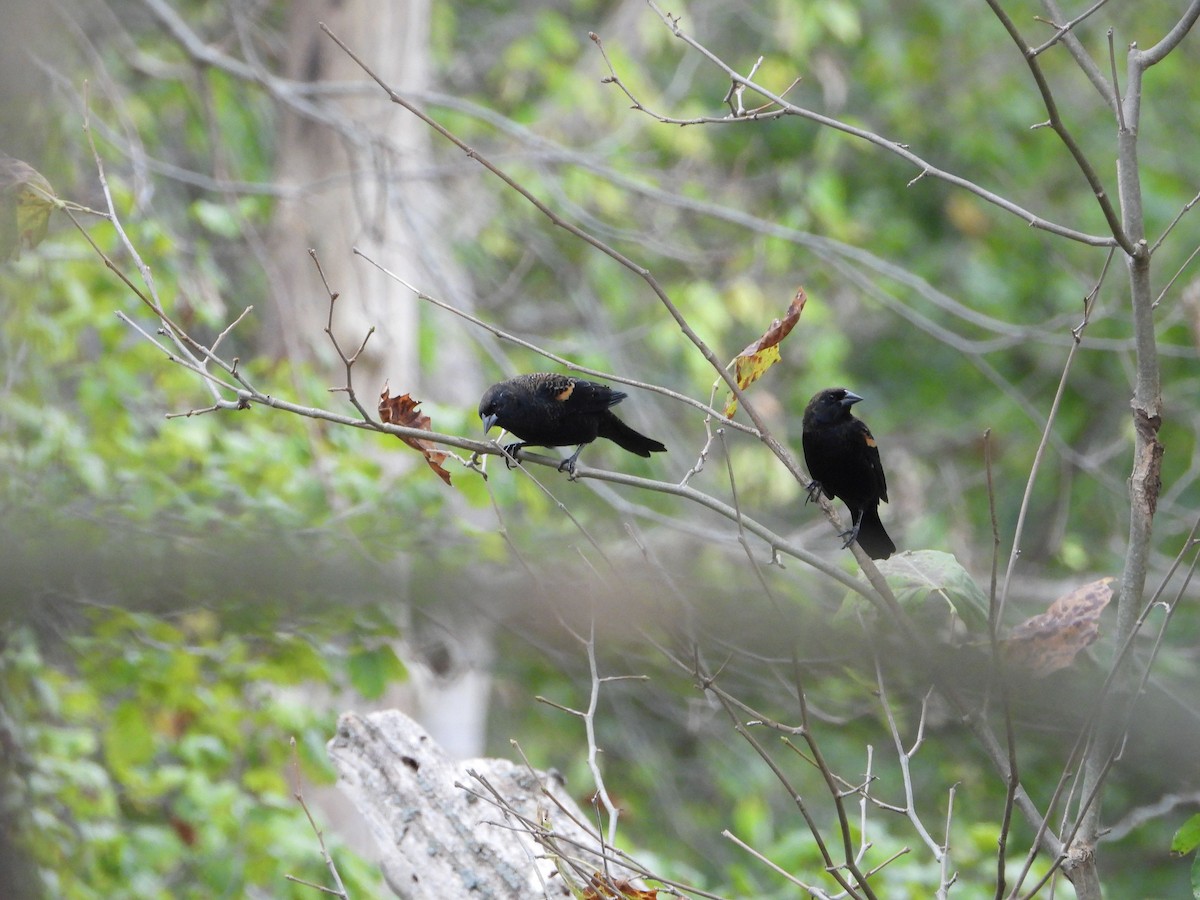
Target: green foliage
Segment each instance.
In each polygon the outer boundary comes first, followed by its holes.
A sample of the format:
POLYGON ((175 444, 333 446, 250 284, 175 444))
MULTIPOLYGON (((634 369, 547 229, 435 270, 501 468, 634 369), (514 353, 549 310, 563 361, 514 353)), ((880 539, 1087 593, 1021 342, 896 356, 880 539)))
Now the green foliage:
MULTIPOLYGON (((543 478, 553 496, 491 459, 490 480, 456 476, 453 495, 425 472, 398 478, 378 458, 405 451, 389 439, 259 409, 164 419, 211 402, 195 380, 113 315, 119 309, 153 336, 157 324, 60 220, 37 256, 0 270, 0 511, 4 520, 2 702, 24 756, 3 774, 53 896, 204 896, 295 891, 282 874, 324 880, 313 837, 290 797, 290 736, 309 780, 329 778, 322 751, 333 717, 296 698, 316 685, 377 697, 405 671, 387 641, 395 632, 388 613, 363 601, 400 593, 388 563, 405 554, 433 603, 479 588, 456 580, 461 572, 507 573, 515 558, 549 568, 588 548, 576 522, 605 547, 631 520, 680 522, 667 572, 688 574, 687 607, 667 614, 736 649, 725 675, 783 719, 793 715, 768 664, 810 640, 811 694, 845 723, 822 738, 839 771, 859 771, 862 746, 891 740, 864 702, 875 686, 835 651, 857 646, 822 629, 838 598, 795 568, 765 567, 774 598, 808 618, 764 626, 753 574, 727 552, 729 533, 668 497, 636 495, 639 513, 594 502, 583 486, 543 478), (496 520, 445 514, 451 496, 496 520)), ((1099 273, 1104 251, 1058 241, 872 147, 800 119, 676 127, 629 108, 587 32, 597 30, 621 80, 648 110, 676 118, 726 116, 727 78, 692 55, 649 10, 626 28, 611 4, 582 0, 531 7, 481 0, 432 7, 438 88, 475 99, 487 113, 429 108, 563 215, 647 267, 722 361, 755 337, 803 283, 811 300, 778 365, 750 393, 780 437, 796 443, 798 412, 816 388, 843 382, 862 393, 890 475, 889 529, 914 553, 890 566, 904 606, 940 626, 952 610, 976 632, 987 605, 979 586, 992 556, 990 499, 1009 537, 1083 297, 1099 273), (990 428, 996 490, 989 498, 981 435, 990 428)), ((804 105, 875 131, 1058 222, 1102 232, 1096 203, 1050 131, 1020 55, 986 12, 963 5, 775 1, 752 6, 689 2, 681 25, 739 68, 804 105)), ((97 130, 122 219, 173 316, 208 338, 266 291, 255 251, 274 207, 270 196, 211 189, 217 177, 251 185, 272 179, 279 112, 267 90, 192 60, 161 31, 129 25, 131 45, 97 44, 109 92, 91 98, 97 130)), ((775 877, 716 837, 727 826, 788 870, 818 874, 824 864, 773 776, 684 697, 693 686, 675 673, 656 703, 626 694, 597 724, 633 839, 671 861, 684 834, 697 879, 739 895, 785 895, 775 877)), ((431 237, 441 250, 452 233, 484 318, 576 359, 706 398, 714 376, 641 280, 544 220, 516 195, 447 164, 487 221, 431 237)), ((1127 528, 1129 306, 1119 275, 1111 272, 1082 345, 1032 499, 1021 566, 1049 580, 1117 569, 1127 528)), ((1179 297, 1186 276, 1163 299, 1165 485, 1156 550, 1172 559, 1197 509, 1194 313, 1179 297)), ((1200 86, 1184 53, 1165 62, 1148 82, 1143 182, 1152 241, 1196 191, 1187 145, 1200 86)), ((989 896, 1001 785, 942 727, 943 754, 915 776, 927 823, 941 818, 944 784, 962 781, 964 805, 951 837, 963 896, 989 896)), ((527 703, 535 691, 577 705, 586 676, 516 646, 505 655, 515 737, 586 786, 580 735, 527 703)), ((823 551, 837 539, 812 529, 797 484, 755 441, 725 435, 744 508, 823 551)), ((619 461, 630 473, 681 477, 707 437, 698 414, 639 392, 622 409, 672 448, 668 459, 619 461)), ((328 377, 259 354, 261 317, 249 317, 226 344, 254 379, 313 405, 329 405, 328 377)), ((1041 57, 1069 107, 1070 126, 1096 161, 1113 157, 1109 112, 1058 49, 1041 57)), ((222 3, 180 4, 188 23, 224 52, 278 53, 280 9, 234 29, 222 3)), ((75 132, 45 143, 68 160, 39 165, 63 195, 97 200, 90 163, 75 132)), ((892 864, 888 895, 926 896, 939 875, 925 853, 892 864)), ((1054 784, 1063 754, 1039 735, 1022 744, 1024 778, 1054 784)), ((914 842, 903 820, 875 816, 868 831, 874 864, 914 842)), ((1121 37, 1151 42, 1165 8, 1106 10, 1121 37)), ((1161 876, 1161 842, 1111 878, 1130 897, 1161 876)), ((1154 259, 1162 286, 1196 244, 1187 218, 1154 259)), ((88 220, 89 231, 125 272, 135 272, 109 225, 88 220)), ((434 407, 443 430, 478 433, 473 411, 434 407)), ((595 583, 590 573, 550 593, 556 616, 595 583)), ((338 856, 344 878, 366 896, 373 877, 358 861, 338 856)), ((725 492, 723 449, 692 483, 725 492)), ((422 318, 421 360, 437 358, 439 319, 422 318)), ((1187 684, 1189 659, 1181 653, 1159 669, 1187 684)), ((795 781, 809 797, 825 787, 800 763, 795 781)), ((542 369, 541 357, 512 352, 506 365, 542 369)), ((1182 610, 1172 627, 1194 639, 1195 619, 1182 610)), ((875 769, 896 797, 899 776, 884 762, 875 769)), ((652 668, 635 654, 622 672, 652 668)))
MULTIPOLYGON (((972 634, 978 637, 986 634, 989 600, 972 577, 951 554, 928 549, 899 554, 877 564, 893 591, 899 604, 921 630, 952 627, 959 622, 972 634)), ((859 593, 853 592, 848 594, 838 616, 849 617, 865 614, 877 619, 878 613, 859 593)))
MULTIPOLYGON (((1170 851, 1173 856, 1184 856, 1191 855, 1200 844, 1200 813, 1189 818, 1176 832, 1172 840, 1170 851)), ((1191 886, 1193 898, 1200 898, 1200 855, 1193 859, 1191 869, 1191 886)))
MULTIPOLYGON (((333 730, 333 713, 313 705, 304 695, 318 684, 335 684, 334 655, 297 635, 243 636, 225 631, 216 617, 202 612, 168 619, 111 607, 94 607, 85 614, 85 624, 47 659, 34 632, 25 627, 9 633, 0 652, 0 705, 14 729, 9 736, 16 753, 4 767, 5 793, 13 809, 29 810, 21 843, 40 869, 46 893, 61 898, 140 897, 201 897, 265 891, 273 896, 302 897, 309 891, 284 879, 288 875, 320 883, 328 881, 316 839, 292 794, 332 780, 322 743, 333 730)), ((371 867, 342 850, 334 838, 331 851, 350 891, 369 895, 377 879, 371 867)))
MULTIPOLYGON (((284 880, 286 875, 328 883, 316 836, 294 798, 296 759, 305 795, 332 780, 323 745, 335 727, 336 707, 312 700, 346 690, 376 697, 405 673, 387 642, 397 633, 391 614, 365 605, 393 595, 380 573, 346 564, 344 547, 319 530, 333 518, 368 551, 421 540, 398 525, 431 496, 427 488, 379 496, 379 463, 361 451, 364 436, 316 432, 297 418, 247 413, 164 418, 206 404, 195 377, 172 366, 115 314, 119 310, 152 335, 154 321, 70 231, 58 231, 44 247, 52 263, 32 259, 0 271, 0 354, 7 393, 0 411, 0 511, 2 517, 0 699, 10 750, 2 769, 6 816, 18 820, 20 848, 36 866, 44 895, 67 898, 114 897, 310 896, 312 890, 284 880), (344 461, 323 481, 313 475, 319 458, 337 451, 344 461)), ((124 226, 153 269, 158 294, 195 333, 212 336, 228 324, 221 243, 241 238, 241 228, 263 208, 254 200, 226 206, 198 199, 181 219, 131 216, 124 226), (187 242, 193 249, 188 268, 177 249, 187 242), (175 226, 185 226, 193 239, 181 241, 175 226)), ((259 358, 245 364, 257 379, 287 381, 312 400, 326 393, 314 374, 259 358)), ((326 835, 350 893, 368 897, 377 891, 377 872, 326 835)), ((96 241, 131 273, 110 226, 87 222, 96 241)), ((116 173, 110 179, 123 210, 132 200, 116 173)))
POLYGON ((1200 813, 1189 818, 1178 830, 1173 838, 1170 850, 1172 854, 1182 856, 1190 854, 1200 846, 1200 813))

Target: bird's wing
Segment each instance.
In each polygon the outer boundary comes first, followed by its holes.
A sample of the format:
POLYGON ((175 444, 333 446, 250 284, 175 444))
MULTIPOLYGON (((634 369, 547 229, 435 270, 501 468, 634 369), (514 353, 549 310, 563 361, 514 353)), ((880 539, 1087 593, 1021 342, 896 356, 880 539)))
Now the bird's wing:
POLYGON ((582 412, 599 412, 615 405, 626 398, 626 394, 612 389, 607 385, 563 376, 560 382, 556 382, 555 399, 566 404, 571 409, 582 412))
POLYGON ((856 420, 860 427, 860 436, 867 446, 866 458, 869 464, 874 482, 875 492, 883 502, 888 502, 886 479, 876 441, 867 426, 860 420, 856 420))

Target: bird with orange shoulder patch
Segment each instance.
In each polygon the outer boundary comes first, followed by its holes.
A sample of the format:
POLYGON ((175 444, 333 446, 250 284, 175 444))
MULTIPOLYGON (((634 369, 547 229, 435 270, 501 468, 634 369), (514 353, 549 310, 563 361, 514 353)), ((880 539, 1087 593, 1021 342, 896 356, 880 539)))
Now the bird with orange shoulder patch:
POLYGON ((551 447, 576 445, 575 452, 557 467, 573 474, 582 448, 599 437, 610 440, 629 452, 645 457, 667 449, 662 443, 639 433, 620 420, 610 409, 628 396, 606 385, 553 373, 531 373, 517 376, 489 387, 481 399, 478 411, 486 431, 497 425, 521 439, 504 447, 510 457, 527 445, 551 447))
POLYGON ((856 540, 871 559, 886 559, 896 551, 896 546, 884 528, 878 513, 879 502, 887 502, 887 485, 876 440, 865 423, 852 414, 851 407, 864 399, 842 386, 819 391, 806 406, 802 422, 802 443, 806 464, 813 481, 809 488, 809 500, 816 499, 822 492, 831 499, 837 498, 845 502, 852 515, 852 527, 842 534, 845 549, 856 540))

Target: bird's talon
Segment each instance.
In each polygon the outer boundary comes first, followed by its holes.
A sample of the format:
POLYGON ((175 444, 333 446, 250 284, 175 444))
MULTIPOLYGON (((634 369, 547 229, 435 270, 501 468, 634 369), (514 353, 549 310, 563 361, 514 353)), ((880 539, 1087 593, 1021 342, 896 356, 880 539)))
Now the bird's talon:
POLYGON ((505 464, 507 469, 510 470, 518 466, 520 462, 516 457, 517 452, 524 448, 527 444, 518 442, 506 445, 503 448, 505 464))
POLYGON ((806 491, 807 494, 806 505, 810 502, 818 502, 823 490, 822 485, 814 479, 809 485, 806 491))

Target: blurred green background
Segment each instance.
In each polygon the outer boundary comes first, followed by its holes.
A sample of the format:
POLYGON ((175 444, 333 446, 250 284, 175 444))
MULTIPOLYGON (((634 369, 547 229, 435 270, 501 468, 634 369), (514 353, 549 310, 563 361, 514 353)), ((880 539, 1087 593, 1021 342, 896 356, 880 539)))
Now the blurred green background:
MULTIPOLYGON (((724 827, 811 883, 823 877, 812 838, 782 787, 689 678, 654 646, 694 647, 748 703, 781 721, 796 722, 795 679, 803 680, 832 769, 861 781, 870 744, 881 794, 902 801, 896 755, 877 703, 869 648, 836 618, 845 589, 794 560, 772 567, 764 545, 743 553, 734 525, 676 497, 533 472, 552 494, 490 460, 488 481, 452 462, 448 489, 394 438, 261 408, 166 419, 213 403, 204 386, 115 315, 120 310, 152 334, 157 324, 60 212, 45 242, 0 267, 0 694, 5 860, 17 897, 312 896, 283 877, 326 878, 315 839, 292 795, 297 771, 313 792, 334 778, 323 750, 340 710, 404 694, 463 630, 484 635, 488 653, 456 662, 487 673, 485 753, 509 757, 514 737, 536 765, 561 769, 580 798, 591 790, 581 724, 532 698, 585 705, 588 659, 568 631, 596 618, 605 672, 653 677, 605 686, 597 723, 608 785, 623 810, 621 838, 671 875, 725 896, 796 897, 795 889, 719 835, 724 827)), ((749 393, 775 434, 799 452, 800 411, 818 388, 843 383, 867 399, 857 409, 879 440, 891 496, 881 515, 900 548, 949 551, 988 590, 994 549, 983 446, 989 432, 1002 563, 1066 355, 1108 251, 1051 235, 866 143, 798 118, 678 125, 630 107, 589 31, 645 111, 674 119, 726 116, 729 80, 639 2, 413 3, 404 30, 362 50, 367 62, 414 81, 407 96, 561 215, 646 267, 723 361, 761 334, 803 284, 810 300, 777 365, 749 393)), ((84 131, 85 104, 122 223, 173 319, 206 341, 254 305, 222 346, 265 392, 349 415, 344 370, 322 332, 329 302, 307 247, 362 272, 351 250, 381 231, 406 231, 404 249, 377 261, 454 306, 570 360, 707 401, 716 375, 640 279, 549 221, 480 166, 396 107, 356 69, 328 70, 338 52, 315 25, 325 17, 348 43, 395 20, 377 6, 322 11, 321 4, 77 0, 60 6, 17 3, 0 54, 0 151, 37 167, 62 198, 102 210, 105 202, 84 131), (301 174, 292 155, 322 141, 344 153, 301 174)), ((1095 235, 1107 228, 1093 195, 1053 132, 1019 51, 983 5, 782 0, 736 5, 700 0, 664 8, 715 55, 781 93, 799 105, 879 134, 1049 220, 1095 235)), ((1007 625, 1037 613, 1074 586, 1121 571, 1128 532, 1134 364, 1128 281, 1118 256, 1100 287, 1032 495, 1007 625)), ((1110 897, 1186 897, 1191 863, 1166 853, 1189 803, 1131 821, 1140 807, 1197 792, 1196 587, 1187 588, 1103 804, 1115 835, 1097 851, 1110 897)), ((347 349, 394 315, 394 331, 368 340, 356 390, 369 410, 383 381, 422 400, 435 430, 478 437, 474 398, 499 377, 556 366, 403 293, 380 313, 368 293, 336 280, 335 333, 347 349)), ((1154 257, 1162 380, 1165 455, 1148 591, 1163 582, 1200 509, 1200 279, 1187 263, 1200 237, 1197 215, 1184 216, 1154 257)), ((957 897, 992 897, 1004 786, 954 717, 933 709, 912 775, 923 820, 942 841, 949 787, 958 784, 951 837, 957 897)), ((1147 234, 1153 243, 1197 191, 1195 36, 1146 76, 1139 149, 1147 234)), ((824 518, 761 443, 729 431, 689 484, 732 503, 727 457, 743 511, 798 544, 853 568, 824 518)), ((1091 654, 1015 699, 1022 777, 1047 802, 1111 653, 1108 619, 1091 654)), ((675 482, 698 463, 707 434, 701 413, 658 394, 632 389, 621 415, 671 448, 648 462, 597 445, 583 462, 675 482)), ((1068 125, 1115 198, 1114 117, 1061 46, 1040 56, 1068 125)), ((886 897, 932 897, 939 869, 904 818, 872 812, 870 863, 913 847, 880 875, 886 897)), ((1100 11, 1078 33, 1106 74, 1108 27, 1118 46, 1153 44, 1180 15, 1179 4, 1156 2, 1100 11)), ((328 837, 351 896, 385 896, 366 845, 333 829, 328 837)), ((891 699, 912 742, 925 686, 899 650, 884 643, 891 699)), ((832 834, 831 808, 818 774, 793 755, 785 764, 832 834)), ((96 243, 133 279, 138 274, 110 222, 80 216, 96 243)), ((1038 3, 1008 10, 1032 42, 1052 34, 1038 3)), ((984 690, 982 657, 946 648, 968 689, 984 690)), ((1033 832, 1019 822, 1012 838, 1017 869, 1033 832)))

